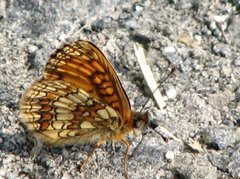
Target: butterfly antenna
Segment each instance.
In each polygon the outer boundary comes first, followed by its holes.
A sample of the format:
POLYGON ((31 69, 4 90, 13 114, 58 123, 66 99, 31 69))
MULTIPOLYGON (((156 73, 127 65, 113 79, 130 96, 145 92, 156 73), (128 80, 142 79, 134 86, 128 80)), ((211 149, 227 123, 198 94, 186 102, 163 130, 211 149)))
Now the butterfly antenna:
MULTIPOLYGON (((154 76, 150 68, 147 64, 145 57, 144 51, 142 47, 142 46, 135 44, 134 47, 135 52, 137 59, 138 62, 145 78, 149 87, 152 86, 157 86, 152 92, 152 94, 160 109, 163 109, 165 105, 164 100, 163 102, 161 94, 158 89, 160 85, 161 85, 175 72, 175 68, 172 68, 170 73, 162 80, 160 84, 157 84, 154 78, 154 76), (148 79, 150 80, 147 80, 148 79)), ((144 132, 143 134, 142 132, 142 138, 141 140, 134 149, 131 155, 132 158, 134 154, 143 141, 148 132, 144 132)), ((165 139, 159 132, 154 129, 158 126, 151 123, 147 125, 150 126, 148 127, 162 136, 163 140, 166 141, 166 137, 165 139)), ((146 106, 150 99, 151 98, 148 98, 142 107, 139 113, 142 113, 143 110, 146 106)))
MULTIPOLYGON (((176 69, 177 68, 172 68, 170 72, 157 86, 153 91, 152 94, 154 94, 159 87, 174 73, 176 69)), ((149 102, 150 98, 148 98, 141 109, 140 112, 141 113, 147 104, 149 102)))

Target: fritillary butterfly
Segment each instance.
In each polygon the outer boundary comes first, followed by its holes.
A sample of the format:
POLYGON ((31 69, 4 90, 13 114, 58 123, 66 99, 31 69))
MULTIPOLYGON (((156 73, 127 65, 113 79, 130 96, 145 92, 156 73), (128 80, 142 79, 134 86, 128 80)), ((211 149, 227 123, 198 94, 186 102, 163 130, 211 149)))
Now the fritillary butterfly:
MULTIPOLYGON (((49 145, 56 146, 69 145, 79 143, 85 144, 90 143, 96 143, 96 148, 106 141, 120 141, 127 146, 124 165, 126 178, 127 176, 127 154, 130 146, 128 142, 125 138, 127 134, 135 128, 143 128, 148 122, 147 113, 140 114, 131 110, 129 101, 116 73, 113 67, 100 50, 91 42, 81 40, 66 45, 62 48, 56 51, 50 58, 47 64, 42 78, 38 80, 23 94, 20 105, 20 112, 21 120, 26 126, 28 130, 32 132, 34 136, 49 145)), ((83 162, 82 169, 92 155, 94 150, 92 150, 89 154, 87 159, 83 162)))

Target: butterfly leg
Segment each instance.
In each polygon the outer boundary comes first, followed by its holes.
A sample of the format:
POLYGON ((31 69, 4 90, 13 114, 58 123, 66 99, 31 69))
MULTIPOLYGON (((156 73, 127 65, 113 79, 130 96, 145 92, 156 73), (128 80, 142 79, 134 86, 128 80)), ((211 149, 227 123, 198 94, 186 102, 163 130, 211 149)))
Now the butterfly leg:
POLYGON ((134 154, 142 143, 144 139, 147 134, 147 132, 146 132, 142 134, 142 137, 140 141, 134 149, 131 154, 130 157, 131 159, 134 155, 134 154))
POLYGON ((31 152, 31 159, 34 160, 36 160, 34 159, 38 157, 36 156, 39 156, 41 152, 43 147, 43 143, 42 142, 38 140, 34 140, 35 145, 34 146, 31 152))
POLYGON ((125 178, 128 179, 128 154, 130 147, 130 145, 128 141, 126 140, 122 140, 122 144, 123 142, 126 147, 126 150, 124 158, 124 164, 125 178))
POLYGON ((104 142, 105 141, 98 141, 95 146, 89 153, 86 159, 85 159, 80 167, 80 172, 82 172, 84 168, 89 161, 92 157, 92 156, 94 153, 95 149, 99 148, 104 142))

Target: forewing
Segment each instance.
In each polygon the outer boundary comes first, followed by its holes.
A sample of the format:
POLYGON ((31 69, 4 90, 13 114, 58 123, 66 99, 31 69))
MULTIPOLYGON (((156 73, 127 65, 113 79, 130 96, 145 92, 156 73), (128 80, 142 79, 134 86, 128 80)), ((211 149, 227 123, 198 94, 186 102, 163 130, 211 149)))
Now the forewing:
POLYGON ((51 56, 46 66, 44 77, 45 80, 63 80, 77 88, 82 89, 88 93, 93 97, 104 102, 118 112, 121 117, 121 119, 131 125, 132 123, 132 114, 129 102, 124 90, 121 85, 116 73, 110 63, 99 49, 93 44, 89 42, 85 41, 78 41, 64 46, 63 48, 58 50, 55 54, 51 56))
POLYGON ((108 139, 109 135, 111 135, 114 130, 120 127, 121 123, 120 119, 115 110, 101 102, 91 97, 87 92, 61 80, 41 80, 34 83, 26 92, 21 100, 20 109, 20 113, 22 121, 33 134, 38 138, 51 145, 61 145, 79 143, 85 143, 94 142, 100 139, 108 139))

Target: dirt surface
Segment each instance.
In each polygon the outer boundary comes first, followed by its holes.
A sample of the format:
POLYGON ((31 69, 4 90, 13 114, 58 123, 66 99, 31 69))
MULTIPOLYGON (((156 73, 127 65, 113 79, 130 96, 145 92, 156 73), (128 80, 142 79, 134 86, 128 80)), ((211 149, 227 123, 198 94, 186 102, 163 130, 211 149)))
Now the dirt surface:
MULTIPOLYGON (((31 154, 34 144, 34 140, 20 122, 18 104, 21 94, 40 76, 49 57, 55 50, 66 43, 81 39, 92 41, 99 47, 113 64, 122 82, 134 110, 140 110, 146 99, 151 98, 145 109, 149 112, 150 118, 160 125, 155 129, 163 135, 165 140, 154 132, 150 132, 146 135, 142 144, 129 160, 129 178, 189 178, 193 179, 240 178, 240 102, 240 19, 239 14, 240 4, 235 1, 207 1, 184 0, 177 1, 149 0, 135 1, 119 0, 47 1, 1 0, 0 5, 0 130, 0 178, 60 178, 64 179, 77 178, 124 178, 123 161, 125 147, 118 143, 112 145, 108 143, 97 150, 91 161, 82 173, 77 170, 93 146, 87 145, 78 145, 61 148, 50 148, 44 145, 37 157, 32 159, 31 154), (176 72, 160 87, 166 103, 165 112, 158 109, 147 86, 135 56, 133 46, 136 42, 140 44, 145 48, 147 60, 158 82, 162 81, 172 68, 176 67, 176 72), (163 127, 178 138, 180 142, 172 139, 164 132, 163 127)), ((141 136, 129 135, 129 140, 132 145, 131 152, 141 139, 141 136)))

